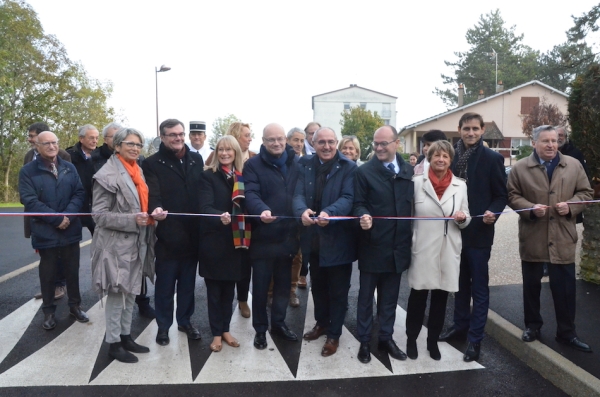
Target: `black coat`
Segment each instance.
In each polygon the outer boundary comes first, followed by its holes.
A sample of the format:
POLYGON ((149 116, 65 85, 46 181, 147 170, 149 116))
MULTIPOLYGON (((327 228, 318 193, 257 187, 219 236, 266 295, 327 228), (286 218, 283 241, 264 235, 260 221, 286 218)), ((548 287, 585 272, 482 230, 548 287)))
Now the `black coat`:
MULTIPOLYGON (((36 160, 29 163, 22 167, 19 174, 19 191, 21 202, 24 206, 25 212, 44 213, 79 213, 83 203, 84 193, 79 177, 74 166, 59 157, 57 161, 58 178, 57 179, 45 165, 42 159, 39 155, 36 160)), ((65 246, 81 241, 82 231, 80 216, 69 216, 70 224, 66 229, 57 229, 65 217, 61 215, 54 216, 29 217, 31 228, 31 240, 33 249, 44 249, 65 246)))
MULTIPOLYGON (((397 154, 396 158, 400 169, 398 175, 384 167, 383 163, 375 156, 368 162, 359 167, 356 172, 354 186, 355 192, 353 214, 359 217, 368 214, 374 217, 381 216, 391 216, 408 217, 412 215, 414 190, 412 179, 414 168, 397 154)), ((378 273, 390 272, 401 273, 409 267, 411 260, 412 232, 412 222, 407 220, 395 220, 373 219, 372 229, 366 230, 360 229, 358 254, 359 270, 367 272, 378 273)))
POLYGON ((566 142, 563 146, 563 147, 559 149, 562 154, 573 157, 579 161, 583 167, 585 172, 589 179, 589 171, 587 167, 587 165, 582 152, 577 148, 570 142, 566 142))
MULTIPOLYGON (((486 210, 496 213, 504 211, 507 204, 508 198, 506 183, 506 174, 502 155, 480 144, 476 152, 472 154, 467 163, 467 171, 468 179, 467 184, 470 215, 473 217, 468 227, 462 230, 462 247, 487 248, 492 247, 494 236, 494 224, 490 225, 483 223, 483 218, 474 216, 484 214, 486 210)), ((459 157, 455 155, 451 166, 452 172, 457 176, 456 165, 459 157)))
MULTIPOLYGON (((201 155, 189 151, 186 145, 186 153, 181 162, 174 153, 161 144, 158 152, 147 158, 142 164, 142 168, 149 190, 149 204, 148 213, 152 213, 157 207, 173 213, 199 213, 199 206, 198 188, 203 170, 203 161, 201 155)), ((198 217, 190 216, 167 215, 166 219, 158 222, 156 233, 158 240, 156 244, 156 254, 157 258, 174 257, 196 257, 198 252, 198 226, 199 222, 198 217)))
MULTIPOLYGON (((205 217, 200 224, 199 251, 199 275, 205 278, 217 280, 239 281, 242 277, 242 264, 244 257, 247 253, 247 249, 235 248, 233 242, 232 224, 224 225, 218 217, 205 217)), ((199 188, 200 214, 221 214, 227 212, 232 213, 233 204, 232 200, 233 178, 229 178, 221 169, 215 172, 211 169, 203 171, 199 188)))
MULTIPOLYGON (((243 173, 245 182, 246 204, 249 214, 254 215, 259 215, 266 210, 270 210, 273 216, 293 217, 292 201, 298 176, 297 156, 291 146, 286 145, 286 150, 288 155, 286 176, 268 161, 267 152, 263 144, 258 155, 245 162, 243 173)), ((272 258, 276 256, 295 256, 298 251, 298 223, 295 219, 279 218, 268 224, 258 220, 253 221, 252 239, 250 254, 251 258, 272 258)))
POLYGON ((95 173, 93 162, 93 157, 86 159, 82 151, 80 141, 73 146, 66 149, 67 153, 71 156, 71 162, 75 167, 80 178, 85 192, 85 197, 81 212, 89 213, 91 212, 93 177, 95 173))
MULTIPOLYGON (((356 260, 356 245, 357 225, 355 221, 347 220, 332 221, 325 228, 317 225, 305 226, 300 226, 301 235, 300 239, 303 263, 307 264, 310 256, 312 239, 316 232, 319 236, 319 266, 326 267, 351 263, 356 260)), ((325 212, 330 216, 346 216, 351 215, 354 196, 354 175, 357 168, 356 164, 340 153, 336 164, 334 164, 327 178, 321 197, 321 211, 325 212)), ((293 203, 295 216, 300 218, 307 208, 315 210, 316 163, 319 159, 316 154, 301 157, 298 163, 300 170, 293 203)))

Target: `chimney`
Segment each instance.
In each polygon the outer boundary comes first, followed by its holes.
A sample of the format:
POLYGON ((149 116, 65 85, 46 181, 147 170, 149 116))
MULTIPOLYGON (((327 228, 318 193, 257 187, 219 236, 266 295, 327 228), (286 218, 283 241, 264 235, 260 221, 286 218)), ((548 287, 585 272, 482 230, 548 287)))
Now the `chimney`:
POLYGON ((479 90, 479 94, 477 99, 480 100, 484 98, 484 92, 483 90, 479 90))
POLYGON ((500 80, 497 85, 496 88, 496 93, 504 92, 503 91, 504 89, 503 82, 500 80))
POLYGON ((464 87, 462 83, 460 83, 458 89, 458 107, 462 107, 464 104, 464 87))

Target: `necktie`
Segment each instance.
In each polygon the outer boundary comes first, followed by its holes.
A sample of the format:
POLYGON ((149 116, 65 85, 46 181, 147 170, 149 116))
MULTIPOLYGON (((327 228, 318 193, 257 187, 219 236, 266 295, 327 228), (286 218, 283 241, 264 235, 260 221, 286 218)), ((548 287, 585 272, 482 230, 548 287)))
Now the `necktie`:
POLYGON ((58 172, 55 164, 53 162, 51 164, 50 162, 50 167, 52 174, 56 177, 54 178, 58 178, 58 172))
POLYGON ((396 173, 395 168, 393 164, 391 163, 390 162, 387 166, 387 168, 393 172, 395 175, 396 173))

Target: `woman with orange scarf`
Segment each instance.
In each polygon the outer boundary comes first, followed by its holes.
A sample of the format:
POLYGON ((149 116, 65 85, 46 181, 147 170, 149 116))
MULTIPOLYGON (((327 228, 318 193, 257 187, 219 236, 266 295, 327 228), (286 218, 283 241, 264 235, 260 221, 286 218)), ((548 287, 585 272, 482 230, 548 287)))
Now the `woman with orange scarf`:
POLYGON ((444 323, 448 293, 458 291, 458 287, 462 241, 460 229, 467 227, 470 222, 466 183, 461 179, 454 176, 449 168, 454 154, 454 149, 448 141, 443 140, 434 142, 427 151, 427 159, 430 164, 425 166, 424 173, 413 176, 414 188, 414 213, 416 217, 433 218, 451 218, 437 220, 425 219, 413 221, 413 235, 411 264, 408 270, 408 281, 411 291, 408 302, 406 323, 407 343, 407 356, 412 359, 419 357, 416 341, 422 327, 429 291, 431 291, 431 299, 428 324, 427 349, 432 359, 440 361, 441 357, 437 342, 444 323))
POLYGON ((154 280, 154 262, 155 220, 165 219, 166 213, 148 215, 148 189, 141 169, 136 162, 143 147, 144 137, 138 130, 123 127, 114 134, 113 141, 115 152, 94 176, 92 215, 97 226, 91 244, 92 266, 92 281, 94 290, 98 293, 107 296, 105 305, 106 321, 106 340, 110 345, 109 356, 119 361, 129 363, 137 362, 138 358, 131 353, 148 353, 149 348, 136 344, 130 334, 133 308, 136 295, 140 294, 143 276, 154 280))

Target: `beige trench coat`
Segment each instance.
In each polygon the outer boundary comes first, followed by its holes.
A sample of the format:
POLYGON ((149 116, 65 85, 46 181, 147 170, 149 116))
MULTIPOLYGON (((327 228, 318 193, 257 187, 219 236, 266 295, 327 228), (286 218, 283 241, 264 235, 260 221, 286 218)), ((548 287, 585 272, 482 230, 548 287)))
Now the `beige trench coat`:
POLYGON ((570 264, 575 262, 576 243, 578 238, 576 227, 576 215, 584 210, 584 205, 570 205, 570 215, 562 216, 557 213, 555 205, 560 202, 574 202, 591 200, 593 193, 584 170, 578 160, 558 153, 559 162, 553 172, 551 183, 549 183, 545 166, 540 164, 534 154, 517 162, 512 168, 508 180, 508 205, 515 210, 531 208, 536 204, 542 204, 550 206, 543 218, 531 218, 532 212, 528 211, 519 212, 519 248, 521 260, 531 262, 549 262, 555 264, 570 264))
POLYGON ((459 224, 452 220, 448 221, 440 220, 413 220, 412 260, 408 272, 408 282, 410 287, 419 290, 427 290, 440 289, 445 291, 454 292, 458 291, 460 264, 460 258, 462 246, 461 229, 467 227, 471 220, 469 210, 466 183, 461 179, 454 176, 450 184, 439 201, 429 178, 429 165, 427 165, 422 174, 413 176, 414 188, 414 214, 418 217, 449 217, 458 211, 462 211, 468 217, 464 223, 459 224))
POLYGON ((94 175, 93 198, 92 212, 96 227, 91 246, 92 266, 92 280, 94 290, 99 293, 116 292, 128 293, 136 295, 140 294, 143 276, 148 276, 152 282, 154 278, 154 258, 155 226, 142 227, 137 225, 135 219, 135 214, 141 211, 138 193, 134 183, 120 160, 113 155, 108 160, 106 164, 94 175))

